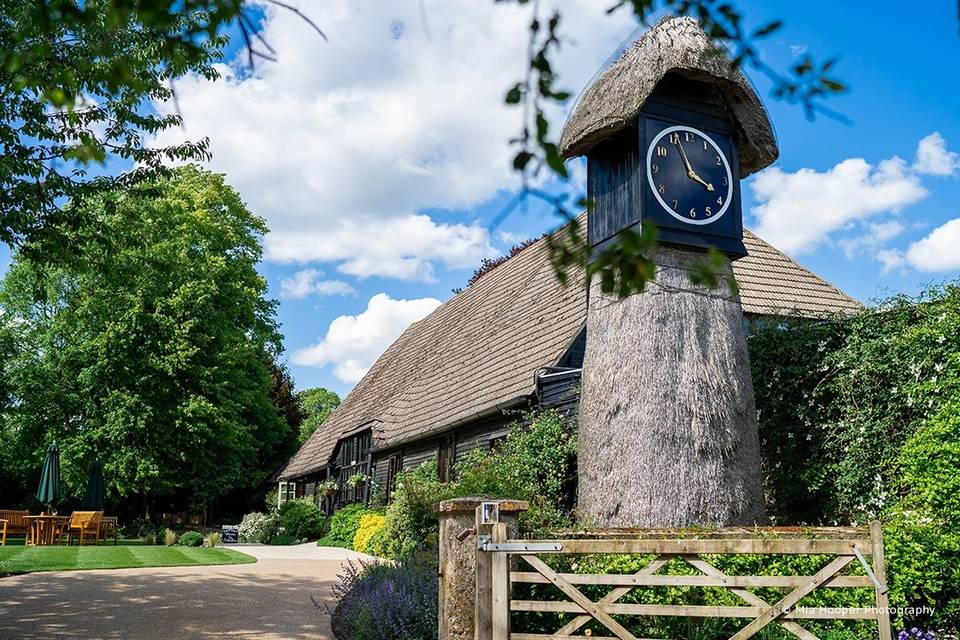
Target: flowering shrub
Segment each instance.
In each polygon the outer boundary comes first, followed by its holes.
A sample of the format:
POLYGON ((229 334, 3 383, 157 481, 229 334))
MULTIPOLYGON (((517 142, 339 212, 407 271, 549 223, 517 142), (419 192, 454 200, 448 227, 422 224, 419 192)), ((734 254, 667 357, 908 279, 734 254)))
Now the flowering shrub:
POLYGON ((353 543, 353 549, 358 552, 364 553, 368 553, 368 545, 372 537, 384 527, 385 517, 380 514, 366 514, 361 517, 358 528, 354 536, 353 543))
POLYGON ((952 629, 960 628, 960 570, 955 559, 960 555, 960 387, 960 284, 932 287, 916 299, 900 296, 850 318, 828 320, 783 320, 759 325, 748 338, 757 402, 769 512, 781 523, 863 523, 878 516, 883 518, 891 604, 898 607, 933 607, 933 617, 895 621, 899 624, 937 625, 952 629))
POLYGON ((239 526, 238 536, 241 542, 258 543, 266 544, 277 534, 279 527, 279 516, 273 513, 267 514, 256 512, 251 512, 244 516, 239 526))
POLYGON ((331 616, 335 634, 342 640, 426 640, 437 637, 438 593, 437 564, 420 559, 394 563, 350 564, 341 578, 342 582, 333 588, 336 605, 332 610, 314 601, 317 606, 331 616))
POLYGON ((349 548, 353 548, 354 538, 360 525, 361 518, 365 515, 379 513, 376 511, 368 509, 362 504, 353 504, 342 508, 333 514, 330 520, 330 526, 328 534, 321 542, 327 545, 338 546, 349 548))
POLYGON ((905 630, 899 632, 896 640, 937 640, 936 634, 930 630, 922 630, 916 627, 912 627, 909 631, 905 630))

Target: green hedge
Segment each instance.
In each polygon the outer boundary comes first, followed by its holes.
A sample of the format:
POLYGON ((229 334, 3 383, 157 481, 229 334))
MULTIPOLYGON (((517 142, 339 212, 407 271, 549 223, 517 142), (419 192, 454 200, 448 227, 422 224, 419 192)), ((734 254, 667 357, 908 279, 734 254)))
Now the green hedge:
POLYGON ((757 326, 748 339, 758 410, 768 508, 777 522, 820 524, 849 523, 862 524, 873 518, 883 519, 892 605, 935 608, 935 615, 895 621, 900 625, 957 629, 960 623, 960 446, 960 286, 951 284, 931 288, 916 298, 897 296, 850 318, 768 321, 757 326))
POLYGON ((320 538, 326 534, 328 526, 327 519, 317 505, 310 499, 299 499, 297 500, 290 500, 282 504, 279 510, 280 521, 284 534, 296 541, 305 540, 314 540, 320 538))

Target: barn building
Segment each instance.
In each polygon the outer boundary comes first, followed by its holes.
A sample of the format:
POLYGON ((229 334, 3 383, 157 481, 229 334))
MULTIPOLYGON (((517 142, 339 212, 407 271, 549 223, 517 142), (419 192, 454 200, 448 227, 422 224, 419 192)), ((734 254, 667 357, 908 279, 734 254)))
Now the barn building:
MULTIPOLYGON (((575 413, 585 345, 588 293, 581 274, 572 274, 569 286, 562 286, 554 275, 546 240, 540 240, 486 274, 421 320, 410 326, 382 355, 331 416, 298 451, 279 474, 281 495, 288 498, 317 495, 317 483, 332 477, 338 481, 338 492, 320 502, 330 511, 353 502, 370 500, 370 482, 352 487, 346 480, 359 473, 386 488, 388 498, 397 474, 435 458, 442 481, 450 479, 455 463, 476 448, 487 450, 506 435, 520 410, 552 407, 575 413)), ((855 311, 862 305, 747 230, 743 231, 747 255, 733 263, 745 319, 745 332, 757 319, 790 316, 815 317, 855 311)))

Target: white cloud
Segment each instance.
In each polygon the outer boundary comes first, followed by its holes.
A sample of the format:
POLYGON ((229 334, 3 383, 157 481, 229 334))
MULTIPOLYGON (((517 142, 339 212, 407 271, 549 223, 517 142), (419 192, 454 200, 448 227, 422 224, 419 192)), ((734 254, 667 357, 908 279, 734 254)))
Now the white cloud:
POLYGON ((438 261, 449 267, 458 268, 477 266, 484 257, 496 257, 500 253, 490 245, 487 229, 481 227, 458 224, 438 224, 426 215, 410 215, 394 219, 379 220, 371 217, 344 221, 329 230, 276 231, 268 236, 266 242, 266 258, 278 262, 337 261, 341 272, 360 277, 379 275, 408 280, 434 281, 433 262, 438 261))
POLYGON ((334 375, 342 381, 351 384, 359 381, 381 353, 411 324, 427 315, 442 303, 434 298, 406 300, 396 300, 384 293, 379 293, 370 298, 366 310, 356 315, 342 315, 332 321, 324 338, 316 344, 295 351, 292 355, 292 362, 298 365, 321 367, 332 364, 334 375))
POLYGON ((281 297, 287 299, 300 299, 312 294, 325 296, 340 295, 351 295, 356 293, 355 289, 344 281, 332 279, 323 279, 324 273, 313 268, 297 271, 292 277, 282 279, 280 283, 281 289, 281 297))
POLYGON ((942 272, 960 269, 960 218, 955 218, 935 229, 924 238, 911 244, 905 254, 905 261, 919 271, 930 272, 942 272))
MULTIPOLYGON (((263 35, 277 51, 278 63, 260 62, 252 75, 222 65, 223 80, 212 83, 194 77, 177 80, 177 99, 186 127, 161 133, 156 145, 209 136, 214 170, 224 173, 254 211, 266 218, 272 233, 267 238, 267 260, 286 262, 333 262, 345 273, 429 279, 436 263, 455 268, 475 265, 481 257, 494 253, 485 229, 475 224, 441 223, 422 215, 425 209, 468 209, 516 185, 507 141, 518 133, 522 111, 502 104, 506 87, 524 73, 530 5, 459 0, 426 3, 421 0, 333 0, 313 6, 308 12, 331 39, 325 42, 297 16, 269 5, 263 35)), ((566 41, 556 64, 564 75, 558 85, 573 90, 585 84, 619 41, 635 27, 627 10, 609 16, 592 0, 554 0, 563 7, 566 41)), ((175 109, 169 104, 157 106, 163 113, 175 109)), ((553 119, 558 129, 563 117, 553 119)))
POLYGON ((837 242, 850 260, 862 252, 878 249, 894 238, 900 235, 906 228, 902 223, 896 220, 889 220, 882 222, 868 224, 863 233, 852 237, 842 239, 837 242))
POLYGON ((905 266, 905 260, 902 252, 894 249, 885 249, 877 251, 875 258, 883 264, 883 275, 895 269, 899 269, 905 266))
POLYGON ((912 168, 918 173, 940 176, 951 176, 960 168, 960 160, 957 153, 947 150, 945 140, 938 132, 934 132, 921 140, 918 144, 915 161, 912 168))
POLYGON ((813 251, 833 233, 879 213, 895 212, 924 198, 928 193, 903 160, 895 156, 873 166, 861 158, 846 159, 824 173, 807 167, 791 174, 775 167, 759 173, 751 182, 751 188, 758 203, 751 211, 756 220, 755 232, 781 249, 794 255, 813 251))

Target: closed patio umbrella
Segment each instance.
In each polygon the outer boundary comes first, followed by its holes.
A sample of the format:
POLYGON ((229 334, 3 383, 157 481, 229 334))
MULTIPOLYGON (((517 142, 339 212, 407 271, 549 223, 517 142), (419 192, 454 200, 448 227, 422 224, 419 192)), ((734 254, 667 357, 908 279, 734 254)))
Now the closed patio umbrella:
POLYGON ((36 496, 38 501, 49 506, 61 499, 61 481, 59 461, 59 448, 55 442, 48 447, 41 475, 39 487, 36 496))
POLYGON ((91 466, 85 497, 82 505, 85 510, 98 511, 104 510, 105 500, 105 489, 101 463, 98 458, 91 466))

